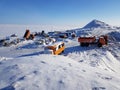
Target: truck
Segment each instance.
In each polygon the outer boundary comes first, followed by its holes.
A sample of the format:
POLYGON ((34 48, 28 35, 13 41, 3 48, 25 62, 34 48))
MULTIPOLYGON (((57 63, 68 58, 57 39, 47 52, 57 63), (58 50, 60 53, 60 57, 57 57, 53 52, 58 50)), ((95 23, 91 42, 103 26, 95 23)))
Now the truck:
POLYGON ((108 43, 108 36, 107 35, 104 35, 100 36, 97 43, 98 47, 102 47, 103 45, 107 45, 108 43))
POLYGON ((96 39, 95 36, 93 37, 80 37, 78 38, 78 42, 80 42, 80 46, 89 46, 91 44, 95 43, 96 39))
POLYGON ((88 47, 90 44, 97 44, 98 47, 102 47, 103 45, 107 45, 108 41, 108 36, 106 35, 101 35, 100 37, 96 38, 95 36, 89 37, 79 37, 78 40, 79 43, 81 44, 79 45, 83 47, 84 46, 88 47))

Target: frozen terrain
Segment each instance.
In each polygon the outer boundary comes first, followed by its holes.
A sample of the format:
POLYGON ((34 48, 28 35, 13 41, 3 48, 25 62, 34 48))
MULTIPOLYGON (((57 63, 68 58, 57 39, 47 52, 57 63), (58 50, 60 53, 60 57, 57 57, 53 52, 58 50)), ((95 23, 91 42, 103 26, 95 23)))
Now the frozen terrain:
POLYGON ((92 45, 88 47, 81 47, 78 42, 77 39, 79 37, 73 38, 61 39, 61 41, 65 42, 65 51, 61 55, 57 55, 43 54, 45 45, 41 45, 35 44, 35 40, 30 40, 28 41, 26 40, 19 43, 19 44, 6 47, 1 46, 0 49, 0 90, 120 90, 120 29, 117 27, 110 26, 106 24, 103 22, 97 20, 93 20, 92 22, 88 24, 84 27, 80 29, 75 29, 77 36, 88 35, 93 36, 99 36, 105 34, 109 35, 109 42, 107 46, 103 46, 102 48, 98 48, 96 45, 92 45))
POLYGON ((45 30, 45 32, 52 31, 56 31, 54 30, 59 31, 57 30, 63 31, 69 29, 78 27, 79 26, 65 25, 67 26, 63 25, 59 26, 55 25, 22 25, 8 24, 0 24, 0 39, 4 37, 15 33, 16 34, 19 36, 23 36, 24 33, 26 29, 28 29, 32 32, 36 32, 34 31, 38 32, 42 32, 40 31, 45 30))

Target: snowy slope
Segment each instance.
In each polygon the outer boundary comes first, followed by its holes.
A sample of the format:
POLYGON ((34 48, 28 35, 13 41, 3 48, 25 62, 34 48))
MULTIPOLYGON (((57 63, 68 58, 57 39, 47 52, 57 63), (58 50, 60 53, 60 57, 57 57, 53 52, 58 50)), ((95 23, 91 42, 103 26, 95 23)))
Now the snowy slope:
MULTIPOLYGON (((120 71, 119 73, 120 67, 120 63, 116 56, 119 52, 120 51, 116 48, 119 48, 119 46, 115 48, 118 50, 118 51, 116 51, 117 54, 113 54, 110 50, 112 48, 108 47, 98 48, 93 46, 89 47, 80 47, 78 41, 77 43, 77 39, 71 40, 72 39, 67 39, 63 41, 65 41, 66 47, 65 52, 61 55, 57 56, 51 55, 41 54, 43 46, 39 45, 41 46, 33 48, 30 46, 26 47, 26 46, 28 42, 25 41, 21 46, 20 44, 17 48, 13 46, 9 48, 4 49, 6 48, 0 50, 0 53, 5 53, 1 55, 0 66, 0 76, 1 74, 0 81, 0 86, 1 90, 7 90, 5 89, 12 90, 19 90, 23 89, 28 90, 48 90, 46 89, 53 90, 97 90, 95 89, 101 90, 105 90, 103 89, 110 90, 119 90, 120 88, 120 71), (3 52, 2 51, 2 50, 7 50, 3 52)), ((33 41, 29 41, 30 44, 33 41)))
POLYGON ((38 55, 40 56, 35 56, 31 57, 31 56, 28 57, 16 58, 4 61, 2 63, 0 66, 0 76, 1 74, 0 80, 1 80, 0 84, 1 90, 23 90, 21 89, 28 90, 71 90, 94 90, 98 89, 103 90, 101 89, 112 90, 119 90, 120 88, 120 78, 118 73, 116 72, 108 72, 110 71, 90 67, 84 64, 79 63, 67 57, 61 56, 42 55, 38 55))
POLYGON ((116 36, 115 39, 117 36, 117 40, 120 35, 119 32, 120 34, 120 28, 116 26, 114 26, 107 24, 104 22, 97 20, 93 20, 90 22, 82 28, 78 29, 73 29, 77 31, 78 36, 94 36, 107 35, 114 36, 112 37, 116 36))

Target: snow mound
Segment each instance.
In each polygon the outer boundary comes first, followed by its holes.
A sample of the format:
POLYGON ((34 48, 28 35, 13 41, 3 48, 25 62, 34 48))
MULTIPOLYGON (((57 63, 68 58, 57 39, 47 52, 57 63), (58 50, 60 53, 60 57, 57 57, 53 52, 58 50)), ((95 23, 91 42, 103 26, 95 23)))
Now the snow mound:
POLYGON ((109 35, 110 36, 114 38, 114 40, 120 42, 120 32, 114 31, 112 32, 110 32, 109 35))

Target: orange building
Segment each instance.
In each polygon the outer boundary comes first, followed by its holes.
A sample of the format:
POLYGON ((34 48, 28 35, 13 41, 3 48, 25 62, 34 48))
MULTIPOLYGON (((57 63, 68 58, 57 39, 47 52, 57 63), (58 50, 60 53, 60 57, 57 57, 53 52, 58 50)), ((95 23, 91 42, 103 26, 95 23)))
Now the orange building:
POLYGON ((49 46, 47 46, 45 47, 44 52, 45 54, 49 54, 58 55, 62 53, 62 51, 63 53, 65 49, 65 45, 64 42, 58 42, 53 45, 49 46))

